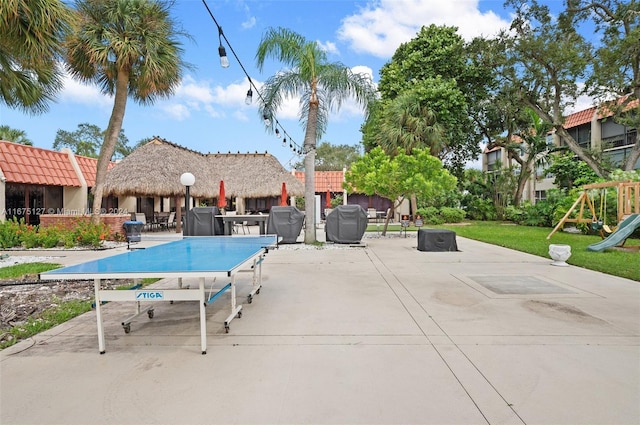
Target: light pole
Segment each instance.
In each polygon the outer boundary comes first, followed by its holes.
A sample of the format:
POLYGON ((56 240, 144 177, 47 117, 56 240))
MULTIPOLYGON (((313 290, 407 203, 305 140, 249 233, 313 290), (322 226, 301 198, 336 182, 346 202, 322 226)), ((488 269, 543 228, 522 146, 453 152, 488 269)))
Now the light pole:
POLYGON ((190 199, 189 189, 195 182, 195 178, 193 174, 187 172, 180 175, 180 183, 186 188, 185 197, 185 210, 184 227, 184 231, 182 235, 189 236, 188 226, 190 199))

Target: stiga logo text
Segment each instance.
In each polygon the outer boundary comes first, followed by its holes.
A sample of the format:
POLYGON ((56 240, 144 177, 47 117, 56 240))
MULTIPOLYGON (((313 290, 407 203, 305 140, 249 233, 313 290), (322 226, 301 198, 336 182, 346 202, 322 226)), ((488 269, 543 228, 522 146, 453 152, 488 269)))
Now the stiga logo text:
POLYGON ((136 291, 136 300, 163 300, 164 296, 163 291, 136 291))

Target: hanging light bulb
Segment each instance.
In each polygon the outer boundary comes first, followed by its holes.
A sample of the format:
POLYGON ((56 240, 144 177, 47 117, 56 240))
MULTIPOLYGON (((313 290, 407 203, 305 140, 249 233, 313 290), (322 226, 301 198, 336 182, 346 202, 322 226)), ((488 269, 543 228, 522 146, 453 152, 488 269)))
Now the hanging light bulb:
POLYGON ((223 68, 228 68, 230 64, 224 47, 222 44, 222 29, 219 25, 218 29, 219 31, 219 46, 218 50, 220 58, 220 63, 223 68))
POLYGON ((275 134, 277 138, 280 138, 281 136, 280 132, 278 128, 275 129, 275 134))
POLYGON ((283 138, 282 146, 285 147, 286 147, 287 141, 286 137, 283 138))
POLYGON ((252 91, 251 86, 247 92, 245 100, 245 104, 247 105, 251 105, 252 101, 253 92, 252 91))
POLYGON ((269 127, 271 124, 271 120, 269 116, 265 113, 263 114, 263 118, 265 126, 269 127))

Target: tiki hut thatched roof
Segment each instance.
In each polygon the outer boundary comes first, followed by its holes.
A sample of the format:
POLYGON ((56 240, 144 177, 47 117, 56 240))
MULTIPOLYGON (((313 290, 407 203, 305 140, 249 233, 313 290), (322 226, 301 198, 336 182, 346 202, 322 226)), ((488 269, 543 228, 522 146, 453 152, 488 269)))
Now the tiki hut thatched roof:
POLYGON ((288 195, 299 196, 304 196, 304 188, 301 182, 288 172, 284 168, 274 156, 266 153, 226 154, 219 153, 207 155, 215 171, 223 177, 227 196, 246 198, 258 198, 274 196, 280 196, 282 183, 286 183, 288 195))
POLYGON ((220 180, 224 180, 226 196, 249 198, 280 196, 282 183, 286 182, 288 194, 295 196, 303 196, 304 189, 301 183, 279 163, 277 159, 268 153, 260 154, 203 154, 156 137, 151 141, 137 149, 113 167, 107 174, 105 184, 105 194, 124 196, 156 196, 161 197, 180 196, 184 194, 184 187, 180 183, 180 176, 187 171, 195 175, 195 183, 190 189, 191 196, 199 198, 218 198, 220 180))

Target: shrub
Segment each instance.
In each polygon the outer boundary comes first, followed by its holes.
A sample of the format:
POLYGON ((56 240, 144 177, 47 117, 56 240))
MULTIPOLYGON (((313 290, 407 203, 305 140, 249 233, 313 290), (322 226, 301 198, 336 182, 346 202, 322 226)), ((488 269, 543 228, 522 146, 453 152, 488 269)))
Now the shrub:
POLYGON ((441 207, 439 213, 441 217, 445 223, 458 223, 464 220, 466 214, 464 210, 457 208, 445 207, 441 207))
MULTIPOLYGON (((74 228, 71 232, 74 244, 85 246, 99 247, 105 239, 109 238, 110 230, 106 224, 102 223, 95 225, 88 221, 81 221, 79 220, 74 228)), ((65 246, 71 241, 67 240, 66 239, 65 246)))
POLYGON ((21 234, 20 232, 21 238, 21 243, 23 247, 28 249, 41 246, 40 237, 35 226, 27 225, 22 228, 21 234))
POLYGON ((110 233, 109 227, 105 224, 94 225, 89 222, 79 220, 71 230, 62 230, 56 227, 48 227, 44 228, 25 224, 24 219, 17 220, 13 218, 0 223, 0 248, 4 249, 22 246, 27 249, 39 247, 52 248, 61 245, 70 248, 79 245, 97 247, 101 246, 103 241, 109 237, 110 233))
POLYGON ((416 214, 422 216, 424 223, 433 224, 442 224, 443 222, 442 218, 439 215, 438 208, 431 206, 430 207, 420 208, 416 211, 416 214))
POLYGON ((21 235, 22 231, 21 228, 25 226, 23 218, 19 221, 14 218, 6 221, 0 224, 0 248, 10 248, 18 246, 21 244, 21 235))
POLYGON ((63 232, 59 228, 55 227, 47 227, 45 228, 39 228, 40 242, 41 246, 45 248, 52 248, 60 245, 63 238, 63 232))

